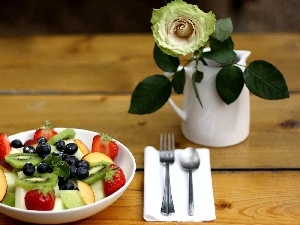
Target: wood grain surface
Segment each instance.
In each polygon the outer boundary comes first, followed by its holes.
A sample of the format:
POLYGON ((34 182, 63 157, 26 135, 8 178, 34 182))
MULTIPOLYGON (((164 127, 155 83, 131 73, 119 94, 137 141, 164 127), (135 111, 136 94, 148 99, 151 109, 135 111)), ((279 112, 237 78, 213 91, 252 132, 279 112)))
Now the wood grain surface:
MULTIPOLYGON (((137 163, 136 175, 129 188, 119 200, 105 210, 89 218, 70 224, 126 224, 136 225, 150 223, 143 220, 143 188, 144 148, 148 145, 158 147, 160 132, 174 132, 176 140, 176 148, 184 148, 188 146, 205 147, 193 144, 181 134, 179 119, 167 104, 161 110, 149 115, 135 115, 127 113, 130 103, 131 93, 139 81, 149 75, 161 73, 152 59, 153 39, 151 35, 133 34, 135 35, 115 35, 41 36, 0 38, 0 131, 9 135, 41 126, 44 120, 48 119, 57 127, 73 127, 112 134, 132 151, 137 163)), ((234 34, 235 49, 246 49, 252 52, 248 62, 260 59, 264 59, 274 64, 285 76, 290 92, 290 98, 280 101, 265 101, 251 94, 251 116, 250 135, 243 143, 225 148, 210 148, 211 166, 217 219, 203 224, 262 224, 279 224, 286 225, 299 224, 300 218, 299 170, 300 166, 300 79, 298 79, 300 72, 300 34, 293 34, 275 33, 271 34, 234 34)), ((18 221, 0 214, 0 225, 9 224, 18 224, 18 221)), ((177 104, 181 105, 182 97, 174 94, 171 96, 177 104)), ((173 224, 193 224, 191 223, 169 223, 173 224)), ((157 221, 157 225, 164 224, 157 221)))
MULTIPOLYGON (((154 43, 152 35, 99 35, 89 36, 85 35, 73 36, 44 36, 14 37, 0 37, 0 43, 1 47, 0 56, 0 71, 1 77, 0 90, 3 92, 11 92, 22 91, 26 93, 33 93, 37 92, 48 93, 64 92, 87 93, 101 92, 110 93, 124 93, 132 92, 137 83, 142 79, 151 74, 161 73, 161 71, 156 67, 152 57, 154 43)), ((274 34, 237 34, 233 35, 236 49, 249 50, 252 52, 248 62, 259 59, 264 59, 274 64, 285 76, 289 87, 291 91, 299 89, 300 85, 298 77, 300 56, 299 52, 300 34, 274 34)))
MULTIPOLYGON (((0 111, 0 130, 10 135, 22 131, 34 129, 42 125, 44 119, 49 119, 57 127, 74 127, 112 134, 132 151, 136 159, 137 167, 143 169, 144 161, 143 149, 148 145, 158 147, 160 133, 172 131, 175 135, 176 141, 176 148, 184 148, 188 146, 203 147, 190 142, 181 134, 180 121, 168 104, 154 114, 140 116, 127 113, 131 96, 125 95, 6 95, 0 97, 0 102, 3 107, 0 111)), ((241 169, 270 168, 299 168, 300 162, 300 153, 299 149, 300 141, 300 128, 285 124, 291 121, 300 121, 300 94, 293 94, 289 99, 282 101, 268 101, 262 100, 255 96, 251 96, 251 119, 250 134, 247 140, 238 145, 224 148, 210 148, 211 164, 213 169, 237 168, 241 169)), ((180 105, 181 96, 175 96, 174 100, 180 105)))
MULTIPOLYGON (((298 225, 300 220, 300 207, 299 188, 300 182, 299 177, 299 173, 294 171, 276 172, 263 171, 245 172, 230 172, 212 172, 212 176, 214 191, 214 196, 217 220, 202 223, 205 224, 243 225, 268 225, 272 224, 289 225, 298 225)), ((137 172, 133 181, 126 192, 113 204, 103 211, 93 216, 86 219, 68 224, 73 225, 88 225, 101 224, 105 225, 126 224, 134 225, 147 224, 152 223, 143 220, 143 172, 137 172)), ((21 222, 0 214, 0 224, 18 224, 21 222)), ((190 222, 168 222, 168 224, 185 225, 191 225, 196 223, 190 222)), ((166 224, 166 222, 152 222, 153 224, 160 225, 166 224)))

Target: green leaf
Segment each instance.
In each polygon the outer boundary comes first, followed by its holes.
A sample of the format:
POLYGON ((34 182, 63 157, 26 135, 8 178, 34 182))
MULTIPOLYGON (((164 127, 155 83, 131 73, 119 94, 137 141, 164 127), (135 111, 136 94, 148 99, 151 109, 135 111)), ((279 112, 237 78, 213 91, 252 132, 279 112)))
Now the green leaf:
POLYGON ((180 63, 179 58, 168 55, 161 51, 161 49, 156 45, 155 44, 153 55, 155 62, 158 67, 164 71, 169 72, 176 72, 177 69, 180 63))
POLYGON ((61 157, 60 157, 54 154, 56 153, 50 153, 43 161, 45 162, 52 168, 54 173, 59 176, 64 177, 68 177, 70 173, 70 168, 68 164, 66 162, 62 161, 61 157))
POLYGON ((162 107, 166 103, 170 96, 172 91, 172 85, 169 79, 163 75, 153 75, 146 78, 139 83, 136 87, 132 95, 129 111, 129 113, 138 114, 146 114, 154 112, 162 107))
POLYGON ((216 39, 222 42, 229 38, 231 36, 233 29, 233 24, 231 18, 226 18, 222 19, 219 19, 216 24, 215 26, 215 30, 213 34, 211 36, 216 39))
POLYGON ((245 83, 249 90, 254 94, 264 99, 271 100, 275 100, 287 98, 289 97, 289 93, 287 85, 285 80, 282 74, 275 66, 268 62, 261 60, 251 62, 248 67, 245 69, 244 76, 245 83))
POLYGON ((192 78, 192 83, 193 89, 197 99, 201 106, 202 108, 203 106, 201 100, 200 95, 198 91, 197 84, 195 83, 197 83, 196 79, 199 79, 196 77, 200 74, 197 73, 197 70, 193 73, 192 78))
POLYGON ((229 65, 222 68, 217 75, 216 79, 216 83, 217 91, 220 97, 226 104, 230 104, 236 100, 239 96, 244 86, 243 72, 242 71, 239 67, 233 65, 229 65))
POLYGON ((231 37, 230 37, 224 41, 223 42, 213 38, 210 39, 210 47, 212 51, 215 51, 225 49, 233 50, 234 48, 234 42, 233 42, 231 37))
POLYGON ((193 75, 195 79, 196 84, 197 83, 200 83, 202 81, 203 77, 204 76, 202 71, 195 70, 195 71, 193 75))
POLYGON ((182 70, 178 71, 174 73, 172 81, 172 85, 174 90, 177 94, 183 94, 183 92, 186 80, 185 74, 185 70, 183 67, 182 70))
POLYGON ((229 64, 233 64, 231 63, 235 62, 237 57, 235 52, 233 50, 227 49, 221 49, 223 50, 219 50, 213 51, 203 52, 202 56, 203 58, 207 58, 215 61, 219 63, 224 65, 229 64))
POLYGON ((53 167, 57 165, 62 161, 61 157, 60 157, 56 155, 55 156, 55 152, 54 154, 53 152, 50 154, 46 157, 45 157, 43 161, 47 163, 48 165, 53 167))
POLYGON ((53 170, 54 173, 61 177, 69 177, 70 171, 70 167, 66 162, 62 161, 54 167, 53 170))

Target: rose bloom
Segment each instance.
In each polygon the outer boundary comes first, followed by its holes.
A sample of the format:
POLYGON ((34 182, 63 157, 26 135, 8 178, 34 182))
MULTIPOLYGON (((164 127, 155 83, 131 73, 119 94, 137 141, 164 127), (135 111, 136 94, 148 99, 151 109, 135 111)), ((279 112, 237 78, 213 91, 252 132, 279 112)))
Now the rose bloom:
POLYGON ((159 9, 154 9, 152 15, 151 19, 153 36, 156 43, 163 52, 172 56, 177 56, 186 55, 193 52, 206 44, 209 38, 209 35, 214 32, 216 20, 215 16, 212 12, 206 13, 199 9, 198 6, 185 3, 181 0, 176 0, 159 9))

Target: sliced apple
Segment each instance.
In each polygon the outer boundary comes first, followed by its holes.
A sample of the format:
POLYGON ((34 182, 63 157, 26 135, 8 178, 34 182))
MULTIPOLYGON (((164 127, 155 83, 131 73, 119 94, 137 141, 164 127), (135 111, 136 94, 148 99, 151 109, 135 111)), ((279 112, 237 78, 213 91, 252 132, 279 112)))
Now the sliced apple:
POLYGON ((90 152, 87 146, 79 139, 74 139, 75 144, 77 145, 79 150, 85 155, 90 153, 90 152))
POLYGON ((102 161, 107 161, 105 162, 113 163, 113 160, 108 156, 102 153, 98 152, 92 152, 88 154, 83 157, 84 160, 88 161, 91 165, 94 164, 98 163, 102 161))
POLYGON ((7 191, 7 182, 6 177, 3 171, 1 169, 0 172, 0 185, 1 183, 0 188, 0 200, 1 202, 4 197, 7 191))
POLYGON ((84 154, 78 149, 74 155, 72 156, 74 156, 78 159, 80 160, 81 159, 84 157, 84 154))
POLYGON ((78 186, 79 192, 80 192, 82 197, 86 204, 91 204, 95 202, 95 195, 92 188, 86 183, 82 181, 78 180, 77 184, 78 186))

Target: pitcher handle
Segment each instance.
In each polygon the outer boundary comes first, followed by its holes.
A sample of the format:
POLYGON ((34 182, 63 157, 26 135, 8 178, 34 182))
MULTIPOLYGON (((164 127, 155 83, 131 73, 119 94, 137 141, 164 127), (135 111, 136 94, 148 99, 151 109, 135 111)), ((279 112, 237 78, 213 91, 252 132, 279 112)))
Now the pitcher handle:
POLYGON ((169 104, 174 111, 180 118, 181 120, 185 121, 187 116, 186 117, 186 112, 176 105, 172 99, 170 98, 169 97, 168 102, 169 104))

